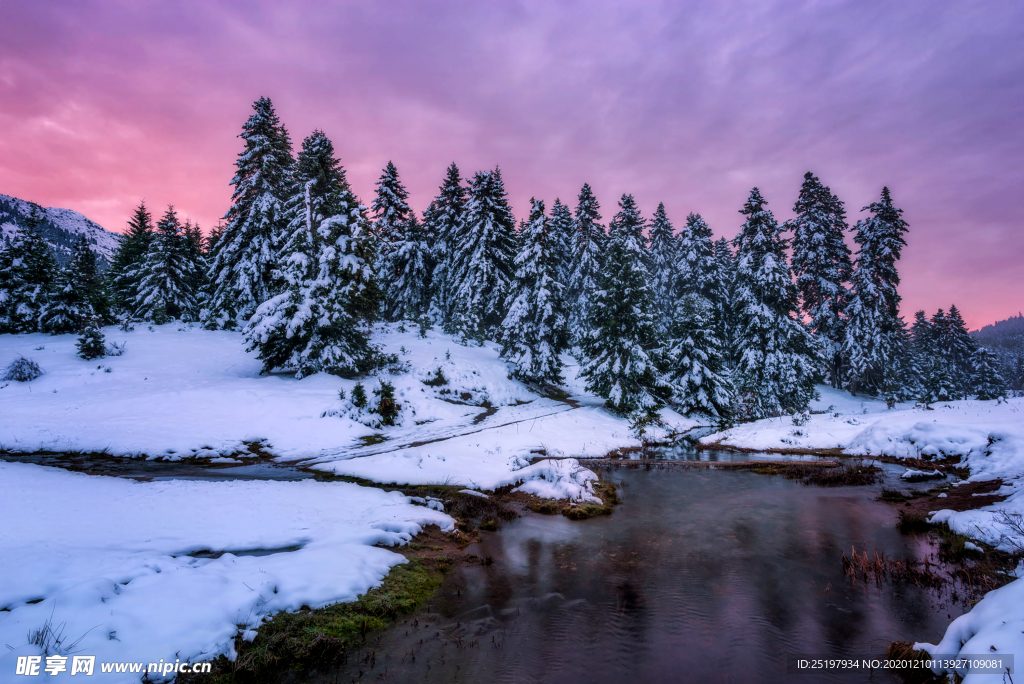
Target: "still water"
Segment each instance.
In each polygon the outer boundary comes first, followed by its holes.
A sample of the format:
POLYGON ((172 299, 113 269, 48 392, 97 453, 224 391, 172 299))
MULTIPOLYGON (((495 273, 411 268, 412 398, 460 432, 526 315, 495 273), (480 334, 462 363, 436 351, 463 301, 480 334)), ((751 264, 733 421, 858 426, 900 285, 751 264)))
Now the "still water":
POLYGON ((951 618, 963 612, 928 592, 908 585, 853 584, 843 576, 841 551, 877 549, 893 557, 920 557, 930 550, 925 538, 901 536, 895 528, 895 509, 875 500, 881 487, 823 488, 743 471, 613 469, 604 476, 619 484, 622 502, 610 516, 575 523, 559 516, 528 515, 487 534, 469 551, 494 562, 461 568, 451 575, 427 607, 365 645, 339 671, 328 673, 321 681, 466 682, 742 682, 897 681, 887 673, 840 675, 786 675, 787 653, 866 657, 883 655, 889 640, 938 641, 951 618))

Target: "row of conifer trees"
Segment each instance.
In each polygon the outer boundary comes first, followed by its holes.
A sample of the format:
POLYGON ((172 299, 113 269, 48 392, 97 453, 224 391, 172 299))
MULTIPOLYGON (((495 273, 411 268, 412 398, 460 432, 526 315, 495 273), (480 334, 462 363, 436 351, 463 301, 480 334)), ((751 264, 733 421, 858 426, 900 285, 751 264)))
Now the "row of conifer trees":
MULTIPOLYGON (((563 381, 563 353, 573 351, 590 388, 617 411, 647 416, 664 405, 721 416, 759 417, 805 410, 818 381, 899 400, 939 401, 966 396, 995 397, 1004 393, 991 354, 974 344, 955 306, 928 319, 920 311, 910 331, 898 315, 898 263, 907 226, 886 187, 854 228, 855 256, 845 241, 849 228, 843 203, 811 173, 806 174, 791 221, 779 224, 756 187, 740 212, 746 219, 734 241, 715 240, 702 217, 693 213, 677 233, 661 204, 648 222, 631 195, 623 195, 606 231, 595 194, 585 183, 573 209, 556 198, 549 211, 542 200, 532 200, 529 216, 516 227, 499 169, 475 173, 466 183, 453 163, 422 219, 412 210, 395 166, 388 162, 368 212, 353 195, 330 140, 319 130, 307 137, 294 158, 290 138, 268 99, 260 98, 242 131, 245 148, 236 161, 233 202, 223 224, 204 241, 197 226, 181 222, 171 206, 153 228, 146 206, 137 208, 105 281, 91 273, 89 287, 72 286, 78 313, 162 322, 175 318, 200 321, 210 329, 242 329, 249 349, 257 352, 266 370, 294 369, 300 377, 321 371, 357 375, 374 367, 376 353, 369 340, 368 325, 378 319, 416 321, 424 330, 435 323, 468 342, 497 341, 517 378, 542 386, 563 381)), ((63 313, 64 327, 44 323, 53 305, 42 303, 34 316, 44 330, 67 332, 76 315, 63 313)), ((60 278, 69 284, 87 270, 76 255, 60 278)), ((61 301, 56 285, 46 299, 61 301)))

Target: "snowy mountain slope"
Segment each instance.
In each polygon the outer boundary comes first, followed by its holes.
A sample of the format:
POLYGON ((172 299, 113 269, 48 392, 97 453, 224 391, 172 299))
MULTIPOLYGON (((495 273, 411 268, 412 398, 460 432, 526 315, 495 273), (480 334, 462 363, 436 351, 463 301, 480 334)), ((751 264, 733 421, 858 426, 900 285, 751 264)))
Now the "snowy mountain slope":
MULTIPOLYGON (((48 208, 40 207, 41 231, 58 261, 63 264, 70 255, 72 247, 80 235, 84 234, 92 246, 93 251, 101 258, 102 267, 109 263, 119 243, 120 235, 106 230, 80 213, 68 209, 52 207, 48 208)), ((24 225, 32 209, 32 204, 24 200, 0 194, 0 237, 8 238, 24 225)))

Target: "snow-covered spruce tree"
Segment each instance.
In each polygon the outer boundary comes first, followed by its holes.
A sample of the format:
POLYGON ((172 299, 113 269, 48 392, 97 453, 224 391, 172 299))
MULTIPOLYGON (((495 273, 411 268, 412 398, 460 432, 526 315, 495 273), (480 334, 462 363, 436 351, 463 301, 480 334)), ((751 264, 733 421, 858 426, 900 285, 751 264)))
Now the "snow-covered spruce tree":
POLYGON ((675 289, 678 278, 677 274, 678 260, 678 246, 673 227, 667 216, 663 203, 659 203, 650 225, 647 263, 650 274, 652 293, 659 325, 665 328, 678 302, 675 289))
POLYGON ((392 292, 399 276, 392 259, 393 252, 406 240, 407 223, 413 213, 407 202, 408 192, 399 179, 397 169, 393 163, 389 161, 376 184, 376 196, 371 206, 374 218, 372 231, 376 240, 378 261, 376 265, 385 302, 385 319, 396 320, 393 316, 396 312, 392 304, 396 300, 392 292))
POLYGON ((454 162, 449 166, 437 197, 433 200, 430 210, 425 218, 427 233, 433 237, 432 258, 435 267, 432 274, 432 310, 436 321, 441 324, 445 331, 450 333, 454 332, 454 321, 452 309, 453 295, 456 284, 453 277, 456 250, 464 233, 464 215, 467 191, 461 180, 459 169, 454 162))
POLYGON ((970 336, 963 318, 955 304, 951 305, 947 315, 948 325, 947 330, 948 338, 945 347, 942 351, 946 353, 955 386, 957 396, 962 398, 972 394, 973 386, 973 367, 972 358, 978 346, 974 339, 970 336))
POLYGON ((477 172, 470 184, 470 194, 465 211, 463 238, 455 246, 454 263, 449 284, 452 289, 455 328, 464 339, 481 341, 496 331, 506 313, 504 304, 509 290, 515 253, 515 223, 507 203, 506 195, 499 170, 488 172, 477 172))
POLYGON ((897 289, 900 281, 897 268, 908 224, 901 217, 902 211, 893 205, 888 187, 882 189, 881 200, 864 208, 871 211, 874 216, 857 222, 855 240, 859 246, 848 299, 845 309, 846 325, 842 352, 846 367, 845 386, 853 393, 859 391, 878 392, 886 383, 884 377, 885 369, 889 367, 898 343, 898 309, 900 298, 897 289))
POLYGON ((842 312, 846 304, 847 288, 852 269, 850 250, 843 239, 848 228, 844 204, 816 176, 807 171, 794 210, 796 217, 785 226, 793 231, 792 254, 792 269, 796 277, 802 312, 809 322, 810 329, 818 338, 826 365, 829 381, 833 387, 840 387, 842 380, 841 371, 844 324, 842 312))
POLYGON ((291 217, 279 267, 275 273, 281 292, 260 306, 244 330, 249 351, 257 351, 265 372, 277 369, 295 369, 298 378, 319 372, 352 375, 366 368, 372 352, 367 335, 360 323, 371 319, 380 306, 372 266, 373 258, 367 221, 357 200, 352 194, 331 142, 322 132, 316 131, 304 140, 295 169, 296 187, 302 190, 288 201, 291 217))
POLYGON ((105 299, 102 283, 97 273, 96 257, 90 248, 88 241, 84 235, 80 235, 75 245, 71 258, 65 266, 57 280, 57 284, 41 316, 41 329, 52 334, 65 334, 80 331, 87 321, 98 315, 97 309, 103 307, 105 299))
POLYGON ((515 260, 515 280, 509 296, 508 312, 502 324, 499 336, 503 357, 517 366, 512 375, 522 381, 540 384, 558 384, 563 381, 560 354, 564 349, 568 338, 563 296, 564 285, 559 281, 560 266, 555 238, 551 230, 551 222, 545 215, 543 201, 531 199, 531 214, 520 236, 521 245, 515 260))
POLYGON ((286 129, 280 122, 269 99, 264 97, 253 103, 254 112, 247 121, 240 136, 245 142, 245 148, 238 156, 234 179, 233 204, 225 216, 226 222, 223 233, 210 256, 211 299, 201 318, 205 326, 212 329, 236 329, 244 325, 257 308, 273 294, 273 272, 276 261, 275 241, 283 234, 287 224, 284 208, 285 199, 292 193, 291 168, 293 163, 291 142, 286 129))
POLYGON ((573 215, 571 209, 556 198, 551 209, 548 232, 548 240, 553 257, 557 266, 557 281, 566 286, 572 270, 572 248, 574 233, 573 215))
POLYGON ((76 343, 77 355, 84 360, 90 360, 102 357, 106 355, 105 342, 105 338, 94 318, 83 330, 76 343))
POLYGON ((1006 397, 1007 386, 1005 381, 997 370, 999 362, 995 354, 985 347, 978 346, 971 357, 973 390, 978 400, 992 400, 1006 397))
POLYGON ((153 235, 153 225, 151 215, 143 200, 136 208, 128 222, 125 234, 121 237, 107 274, 114 307, 119 312, 131 312, 134 308, 134 303, 138 294, 138 283, 136 277, 138 270, 148 251, 153 235))
POLYGON ((0 332, 26 333, 35 332, 39 329, 41 315, 45 308, 54 285, 57 267, 47 244, 39 231, 41 221, 38 205, 33 204, 25 225, 21 226, 7 244, 0 256, 0 332))
POLYGON ((670 383, 675 389, 673 403, 684 413, 701 413, 724 418, 730 414, 733 398, 733 389, 729 373, 724 363, 723 342, 718 336, 716 321, 717 313, 709 300, 700 294, 688 293, 680 297, 668 328, 670 343, 667 360, 670 383))
POLYGON ((738 239, 736 282, 734 303, 736 319, 735 339, 738 358, 735 376, 740 413, 747 417, 759 418, 804 410, 814 395, 814 385, 820 376, 821 366, 814 340, 801 322, 796 319, 797 296, 785 255, 786 244, 779 226, 758 189, 754 187, 741 213, 747 217, 738 239))
MULTIPOLYGON (((687 216, 686 226, 680 233, 676 242, 677 264, 676 262, 677 277, 671 289, 674 298, 684 294, 694 294, 705 298, 710 304, 719 305, 725 296, 726 275, 722 273, 723 268, 716 256, 711 230, 700 215, 692 213, 687 216)), ((731 259, 731 252, 724 255, 725 259, 731 259)), ((717 318, 718 312, 713 310, 717 318)))
POLYGON ((133 315, 136 319, 162 324, 174 319, 196 320, 198 312, 196 293, 192 287, 197 278, 194 270, 198 265, 190 259, 188 242, 182 231, 182 227, 173 206, 169 206, 157 225, 153 238, 145 258, 136 275, 138 286, 133 315))
POLYGON ((733 296, 736 266, 734 255, 729 240, 723 237, 714 243, 715 279, 717 283, 717 290, 712 300, 715 304, 719 318, 718 334, 724 345, 724 354, 727 362, 731 364, 735 360, 734 347, 732 343, 735 326, 735 318, 733 304, 733 296))
POLYGON ((925 405, 937 402, 949 401, 955 398, 954 382, 947 365, 942 358, 934 357, 928 365, 922 388, 922 393, 919 399, 925 405))
POLYGON ((423 226, 412 212, 406 221, 402 241, 391 243, 386 255, 380 260, 381 264, 379 271, 381 278, 389 283, 385 290, 385 318, 392 320, 418 320, 428 312, 430 301, 430 274, 429 270, 430 252, 423 226))
POLYGON ((601 223, 600 206, 589 184, 584 184, 579 194, 574 219, 573 231, 571 272, 567 284, 567 308, 569 312, 569 328, 573 344, 579 345, 589 331, 589 308, 597 290, 603 261, 603 253, 607 236, 601 223))
POLYGON ((190 286, 195 300, 197 313, 207 306, 209 294, 209 281, 208 276, 209 266, 206 248, 207 241, 202 234, 200 226, 189 219, 187 219, 182 232, 185 242, 187 263, 186 270, 191 276, 190 286))
POLYGON ((597 290, 592 293, 589 311, 589 331, 582 336, 581 347, 584 358, 580 373, 586 380, 587 389, 604 398, 610 409, 623 414, 638 414, 649 417, 661 406, 670 401, 674 392, 666 376, 665 351, 660 340, 655 320, 653 296, 648 282, 649 274, 643 262, 646 256, 643 235, 644 221, 631 195, 624 195, 619 203, 620 209, 611 223, 608 244, 597 290))

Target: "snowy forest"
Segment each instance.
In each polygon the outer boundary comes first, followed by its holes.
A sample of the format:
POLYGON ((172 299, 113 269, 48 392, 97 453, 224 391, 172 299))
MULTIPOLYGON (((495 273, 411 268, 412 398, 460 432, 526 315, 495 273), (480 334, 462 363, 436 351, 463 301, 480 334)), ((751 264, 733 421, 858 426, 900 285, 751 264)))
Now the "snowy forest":
POLYGON ((622 195, 613 212, 601 208, 592 188, 584 183, 574 203, 533 199, 527 215, 517 222, 509 206, 500 168, 476 172, 466 179, 454 163, 449 166, 435 197, 421 216, 413 210, 395 164, 386 164, 368 208, 354 196, 331 140, 317 130, 304 139, 297 154, 269 99, 260 98, 240 133, 245 146, 237 158, 232 203, 222 223, 207 236, 169 205, 157 219, 143 202, 135 211, 110 265, 102 274, 84 236, 60 268, 31 220, 3 245, 0 255, 0 333, 79 333, 81 354, 102 354, 102 325, 192 321, 210 329, 240 330, 267 372, 293 372, 299 377, 325 372, 353 378, 388 364, 387 356, 370 343, 369 326, 382 319, 426 331, 435 325, 470 345, 496 341, 516 378, 544 390, 555 390, 563 379, 564 353, 577 358, 588 387, 614 410, 642 424, 663 407, 739 421, 805 411, 819 382, 896 402, 914 400, 927 404, 967 397, 998 399, 1008 392, 997 356, 970 336, 958 307, 915 314, 909 323, 899 315, 899 261, 908 226, 887 187, 852 226, 844 203, 812 173, 805 174, 791 221, 779 222, 756 187, 740 210, 744 222, 734 240, 716 239, 700 214, 691 213, 678 230, 661 204, 646 218, 631 194, 622 195))

